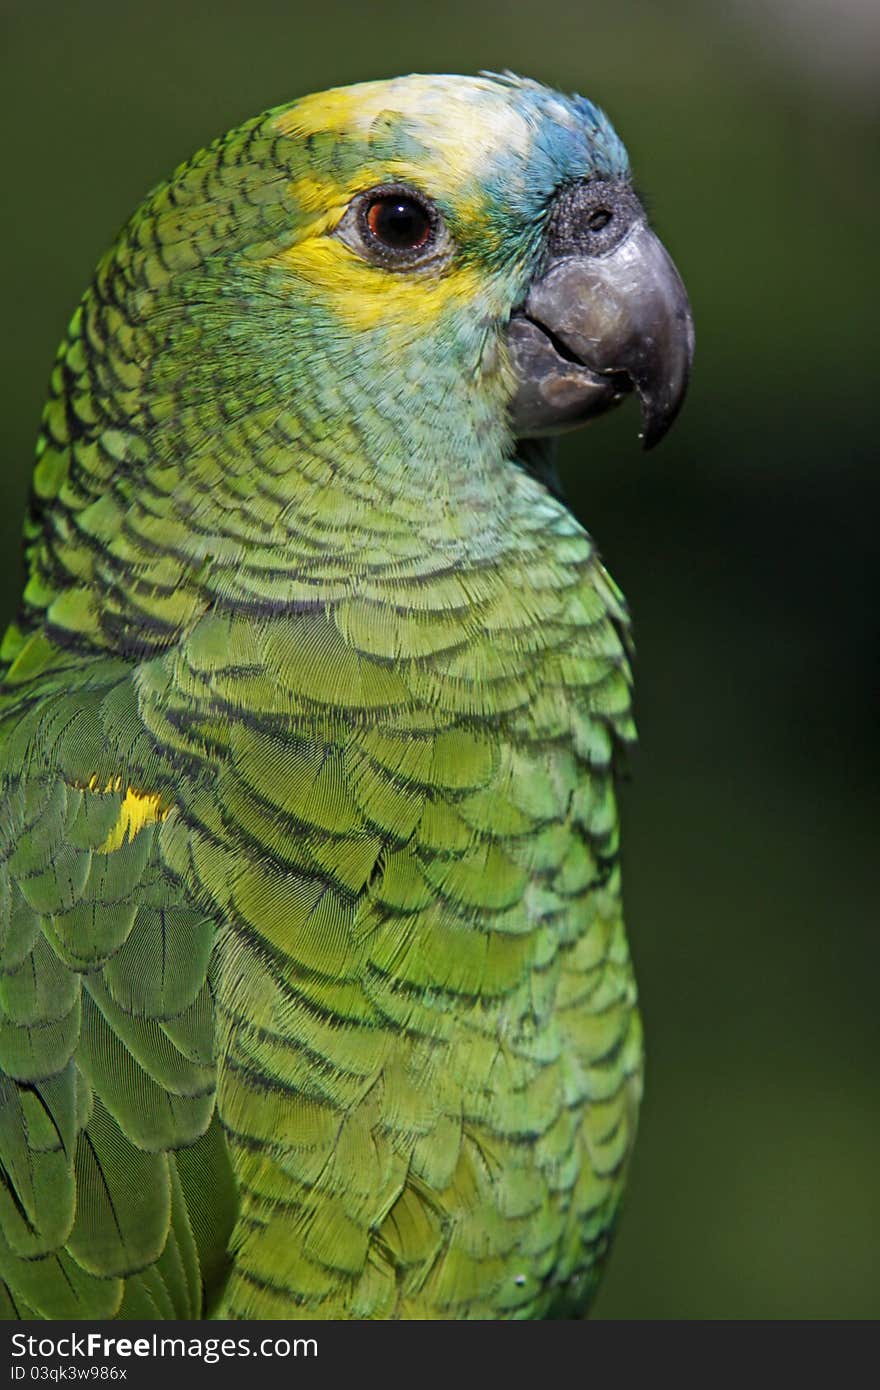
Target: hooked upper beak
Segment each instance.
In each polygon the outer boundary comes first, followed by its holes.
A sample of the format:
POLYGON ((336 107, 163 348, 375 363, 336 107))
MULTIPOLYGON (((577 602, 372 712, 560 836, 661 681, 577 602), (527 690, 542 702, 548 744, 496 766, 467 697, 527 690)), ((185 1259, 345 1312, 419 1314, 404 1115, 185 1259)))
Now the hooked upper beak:
POLYGON ((650 448, 667 433, 684 400, 694 348, 693 323, 685 287, 668 253, 647 224, 642 207, 627 186, 589 184, 567 193, 564 213, 550 237, 545 268, 530 287, 523 306, 511 317, 507 340, 518 384, 511 407, 514 430, 520 438, 547 435, 574 428, 614 405, 634 389, 642 407, 644 448, 650 448), (608 224, 593 232, 598 205, 608 224))

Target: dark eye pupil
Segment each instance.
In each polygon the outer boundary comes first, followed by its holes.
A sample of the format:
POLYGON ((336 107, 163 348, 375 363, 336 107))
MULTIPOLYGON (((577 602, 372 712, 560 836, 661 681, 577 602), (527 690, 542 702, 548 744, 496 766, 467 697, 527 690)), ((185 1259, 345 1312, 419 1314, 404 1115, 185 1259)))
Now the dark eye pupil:
POLYGON ((592 212, 587 221, 588 228, 593 231, 599 231, 605 228, 611 220, 612 215, 610 211, 603 208, 599 208, 592 212))
POLYGON ((417 201, 398 195, 390 195, 377 199, 371 204, 366 215, 367 224, 371 233, 390 249, 404 250, 416 249, 427 244, 431 230, 431 222, 427 212, 417 201))

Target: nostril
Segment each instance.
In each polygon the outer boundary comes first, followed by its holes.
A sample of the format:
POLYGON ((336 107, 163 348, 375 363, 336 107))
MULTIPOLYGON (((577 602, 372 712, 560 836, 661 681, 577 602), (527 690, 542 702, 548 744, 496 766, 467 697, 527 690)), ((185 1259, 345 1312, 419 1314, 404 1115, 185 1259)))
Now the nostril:
POLYGON ((570 255, 604 256, 626 237, 632 228, 644 220, 644 213, 629 183, 624 180, 591 179, 580 184, 567 186, 561 189, 555 201, 547 235, 547 249, 550 255, 558 258, 570 255))
POLYGON ((587 220, 586 224, 589 230, 594 231, 600 231, 604 229, 611 220, 613 215, 611 211, 605 208, 598 208, 591 213, 587 220))

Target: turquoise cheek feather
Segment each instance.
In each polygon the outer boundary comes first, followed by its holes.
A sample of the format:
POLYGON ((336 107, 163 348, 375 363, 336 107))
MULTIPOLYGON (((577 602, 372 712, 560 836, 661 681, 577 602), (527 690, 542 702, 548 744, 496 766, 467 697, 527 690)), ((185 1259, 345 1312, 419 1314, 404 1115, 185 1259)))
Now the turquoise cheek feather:
POLYGON ((539 266, 555 191, 591 177, 625 178, 627 157, 607 121, 591 104, 512 77, 412 77, 317 95, 257 117, 198 154, 148 197, 99 265, 59 351, 43 421, 26 542, 29 577, 18 619, 5 638, 1 722, 0 1114, 0 1298, 6 1317, 507 1318, 581 1315, 605 1261, 633 1138, 641 1075, 640 1027, 621 912, 614 763, 632 731, 626 609, 581 525, 522 463, 508 418, 513 382, 504 329, 539 266), (449 254, 413 271, 370 266, 339 238, 339 225, 353 197, 386 183, 410 185, 435 202, 448 233, 449 254))

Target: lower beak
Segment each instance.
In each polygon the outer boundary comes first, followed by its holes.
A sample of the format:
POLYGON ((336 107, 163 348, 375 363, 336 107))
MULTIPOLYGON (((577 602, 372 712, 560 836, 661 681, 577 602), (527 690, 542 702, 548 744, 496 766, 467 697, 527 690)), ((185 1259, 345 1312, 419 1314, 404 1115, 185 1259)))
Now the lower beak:
POLYGON ((514 314, 508 327, 508 344, 518 384, 511 406, 513 426, 518 437, 536 437, 572 429, 613 406, 634 390, 642 407, 644 448, 653 447, 668 431, 684 400, 694 347, 693 324, 686 291, 671 258, 644 220, 640 220, 612 250, 603 255, 569 254, 552 260, 531 287, 522 309, 514 314))

